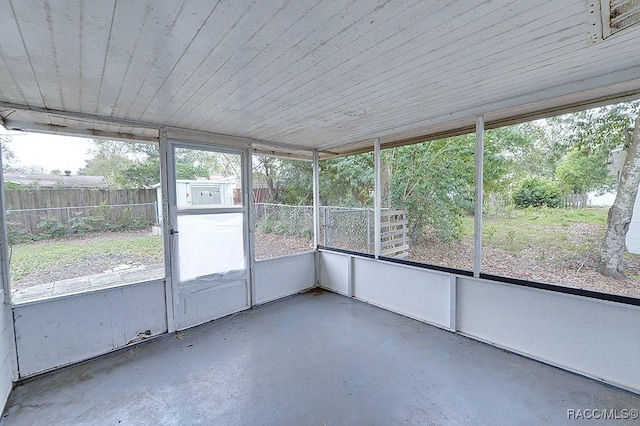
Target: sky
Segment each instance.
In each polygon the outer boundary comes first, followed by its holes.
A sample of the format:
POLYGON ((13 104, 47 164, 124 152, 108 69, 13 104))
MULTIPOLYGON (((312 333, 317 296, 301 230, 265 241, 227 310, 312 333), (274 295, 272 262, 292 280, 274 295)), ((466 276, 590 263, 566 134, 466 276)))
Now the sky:
POLYGON ((11 133, 12 140, 8 142, 8 146, 15 155, 14 166, 27 166, 36 165, 41 166, 44 170, 45 174, 57 169, 61 171, 67 170, 71 170, 72 174, 76 174, 79 169, 85 166, 85 160, 91 156, 87 155, 87 150, 92 147, 91 139, 65 136, 41 134, 35 133, 17 134, 11 133))

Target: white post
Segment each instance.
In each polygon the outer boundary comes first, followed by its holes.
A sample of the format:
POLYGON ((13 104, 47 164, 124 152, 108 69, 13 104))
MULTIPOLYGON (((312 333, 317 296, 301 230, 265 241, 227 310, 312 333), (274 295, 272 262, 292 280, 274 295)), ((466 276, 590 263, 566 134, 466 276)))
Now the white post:
POLYGON ((163 238, 165 263, 165 296, 167 316, 167 330, 170 334, 175 331, 175 324, 173 306, 174 302, 173 293, 172 258, 172 250, 173 238, 169 235, 171 217, 169 213, 169 185, 172 185, 174 163, 169 161, 169 146, 166 129, 161 127, 159 137, 160 169, 160 179, 162 199, 161 201, 162 215, 163 220, 161 225, 163 238))
MULTIPOLYGON (((18 381, 18 358, 15 334, 15 327, 13 315, 7 315, 12 312, 11 307, 10 278, 10 267, 8 245, 8 231, 6 217, 6 211, 3 172, 0 171, 0 217, 1 221, 0 226, 0 277, 2 281, 3 299, 0 314, 4 316, 4 321, 11 320, 11 325, 6 327, 11 345, 9 358, 11 363, 12 377, 13 381, 18 381)), ((2 144, 0 140, 0 170, 2 165, 2 144)))
POLYGON ((381 251, 381 194, 382 190, 381 185, 381 160, 380 139, 376 137, 374 144, 374 169, 375 183, 374 187, 375 191, 374 206, 374 239, 375 237, 374 252, 375 258, 378 259, 381 251))
POLYGON ((479 277, 481 269, 482 255, 482 227, 483 205, 483 164, 484 142, 484 115, 478 115, 476 121, 476 142, 475 165, 475 210, 474 233, 474 262, 473 273, 474 277, 479 277))
POLYGON ((313 215, 314 237, 314 246, 317 250, 317 246, 320 245, 320 229, 319 206, 320 202, 319 193, 319 158, 318 151, 314 149, 313 156, 313 215))
POLYGON ((246 189, 243 190, 247 205, 248 225, 248 238, 246 241, 248 242, 249 272, 249 278, 250 282, 249 291, 249 306, 253 307, 256 303, 255 276, 255 210, 254 202, 253 179, 253 165, 252 144, 251 143, 246 151, 245 149, 246 157, 244 173, 246 177, 244 180, 246 183, 246 189))
MULTIPOLYGON (((2 220, 0 226, 0 252, 1 270, 0 276, 2 280, 2 288, 4 292, 4 301, 8 306, 10 303, 10 284, 9 271, 10 269, 8 251, 8 230, 7 226, 5 202, 4 185, 3 173, 0 173, 0 188, 1 192, 0 197, 0 217, 2 220)), ((2 144, 0 141, 0 153, 2 152, 2 144)), ((2 165, 2 159, 0 154, 0 167, 2 165)))
POLYGON ((319 165, 319 154, 317 150, 313 150, 313 225, 314 247, 315 253, 314 257, 315 285, 320 285, 320 254, 317 247, 320 245, 320 222, 319 211, 320 207, 319 186, 319 174, 320 170, 319 165))

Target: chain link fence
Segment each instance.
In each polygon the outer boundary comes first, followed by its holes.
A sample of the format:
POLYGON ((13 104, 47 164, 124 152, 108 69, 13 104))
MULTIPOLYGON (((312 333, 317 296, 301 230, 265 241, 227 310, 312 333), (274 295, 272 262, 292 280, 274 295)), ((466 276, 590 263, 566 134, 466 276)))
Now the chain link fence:
POLYGON ((256 228, 265 233, 274 233, 279 235, 304 237, 309 239, 313 238, 313 206, 300 206, 265 203, 255 203, 254 214, 255 214, 254 221, 256 228))
POLYGON ((375 234, 374 225, 374 213, 373 209, 367 208, 349 208, 329 206, 320 207, 320 238, 321 244, 325 246, 345 249, 360 252, 373 253, 374 249, 374 238, 375 234))
MULTIPOLYGON (((330 206, 321 206, 319 210, 320 220, 320 244, 324 246, 338 248, 367 253, 373 253, 375 236, 374 221, 374 210, 370 208, 353 208, 330 206)), ((313 207, 263 203, 256 203, 254 220, 257 229, 265 233, 272 233, 285 236, 297 236, 313 239, 313 207)), ((406 230, 398 231, 394 229, 390 232, 406 239, 406 230)), ((389 212, 384 211, 383 215, 387 212, 386 221, 389 212)), ((407 251, 403 246, 402 251, 407 251)), ((400 212, 406 216, 406 212, 400 212)))
POLYGON ((81 235, 92 232, 109 232, 147 229, 158 221, 156 202, 142 204, 108 205, 36 209, 14 210, 7 210, 7 225, 10 243, 14 243, 62 237, 68 235, 81 235))
MULTIPOLYGON (((374 226, 373 209, 361 208, 349 208, 320 206, 320 245, 370 253, 373 251, 374 226)), ((255 203, 255 227, 262 232, 288 236, 298 236, 313 239, 313 206, 299 206, 264 203, 255 203)))

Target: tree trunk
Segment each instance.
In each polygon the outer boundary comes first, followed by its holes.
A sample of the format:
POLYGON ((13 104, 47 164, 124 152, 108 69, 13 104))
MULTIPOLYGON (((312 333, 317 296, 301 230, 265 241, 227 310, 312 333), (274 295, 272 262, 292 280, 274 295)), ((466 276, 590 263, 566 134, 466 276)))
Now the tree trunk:
POLYGON ((609 211, 607 228, 600 254, 599 272, 604 275, 619 278, 624 277, 624 265, 623 258, 626 237, 632 217, 634 206, 640 183, 640 114, 636 119, 633 135, 627 138, 628 145, 626 158, 620 178, 615 200, 609 211))

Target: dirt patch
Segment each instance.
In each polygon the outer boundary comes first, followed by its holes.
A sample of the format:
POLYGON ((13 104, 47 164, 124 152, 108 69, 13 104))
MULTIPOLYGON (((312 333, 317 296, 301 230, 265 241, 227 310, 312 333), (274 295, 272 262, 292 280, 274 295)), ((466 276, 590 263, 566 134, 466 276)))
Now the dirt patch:
MULTIPOLYGON (((625 261, 625 268, 628 278, 620 280, 600 275, 596 270, 600 237, 594 242, 594 235, 600 236, 604 230, 599 224, 574 224, 569 227, 558 227, 557 234, 567 238, 560 245, 551 248, 547 245, 526 247, 514 254, 497 243, 483 243, 482 269, 484 273, 527 280, 631 296, 640 297, 640 256, 629 256, 625 261), (564 245, 589 248, 587 250, 577 251, 558 248, 564 245)), ((468 238, 462 241, 447 244, 439 243, 411 245, 409 259, 419 262, 466 270, 473 270, 473 240, 468 238)))
POLYGON ((260 260, 313 250, 313 241, 307 238, 296 236, 286 236, 273 233, 266 233, 256 230, 255 234, 255 251, 256 259, 260 260))

